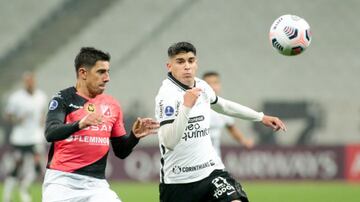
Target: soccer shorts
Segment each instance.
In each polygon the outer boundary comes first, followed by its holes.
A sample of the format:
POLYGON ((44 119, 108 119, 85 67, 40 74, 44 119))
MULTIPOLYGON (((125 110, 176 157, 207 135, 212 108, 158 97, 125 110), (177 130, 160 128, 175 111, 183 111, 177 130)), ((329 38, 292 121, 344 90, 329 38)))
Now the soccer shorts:
POLYGON ((222 202, 226 202, 234 200, 239 200, 242 202, 249 202, 247 196, 240 183, 235 180, 228 172, 221 170, 215 170, 206 178, 199 181, 190 183, 182 184, 167 184, 161 183, 159 187, 160 195, 160 202, 196 202, 205 201, 222 202))
POLYGON ((110 189, 108 182, 104 179, 99 179, 88 176, 76 174, 65 172, 49 169, 47 169, 46 172, 42 189, 42 202, 97 202, 101 201, 110 202, 121 202, 121 201, 115 192, 110 189))

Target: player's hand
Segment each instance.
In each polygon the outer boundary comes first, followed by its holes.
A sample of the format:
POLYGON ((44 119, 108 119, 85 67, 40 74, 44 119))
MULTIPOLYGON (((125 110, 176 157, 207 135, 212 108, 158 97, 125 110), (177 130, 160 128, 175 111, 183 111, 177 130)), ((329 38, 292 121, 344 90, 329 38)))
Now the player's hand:
POLYGON ((148 135, 157 133, 157 130, 160 126, 160 124, 156 121, 150 118, 137 118, 132 127, 132 130, 136 137, 138 138, 142 138, 148 135))
POLYGON ((99 125, 103 123, 103 115, 101 114, 95 113, 92 113, 88 114, 80 120, 79 124, 79 128, 81 129, 85 128, 89 126, 95 125, 99 125))
POLYGON ((285 131, 287 130, 285 124, 277 117, 270 116, 264 115, 263 120, 262 118, 262 122, 265 126, 270 127, 274 130, 272 131, 277 131, 281 129, 281 130, 285 131))
POLYGON ((201 93, 201 89, 196 87, 188 90, 187 89, 184 95, 184 102, 183 104, 185 107, 192 108, 195 104, 197 100, 201 93))

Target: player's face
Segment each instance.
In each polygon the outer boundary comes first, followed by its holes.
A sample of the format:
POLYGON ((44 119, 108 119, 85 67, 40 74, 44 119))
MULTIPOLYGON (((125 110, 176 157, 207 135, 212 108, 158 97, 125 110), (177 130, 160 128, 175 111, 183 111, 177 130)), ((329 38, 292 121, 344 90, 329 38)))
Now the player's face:
POLYGON ((86 76, 86 83, 89 94, 94 96, 103 93, 106 88, 106 83, 110 81, 109 71, 110 69, 110 63, 107 61, 97 61, 94 66, 90 69, 87 69, 86 76))
POLYGON ((221 89, 221 85, 220 78, 218 76, 212 75, 214 76, 208 76, 203 79, 211 86, 211 87, 215 92, 217 96, 220 93, 221 89))
POLYGON ((34 75, 30 74, 26 75, 23 78, 24 85, 26 90, 30 93, 32 94, 35 88, 35 80, 34 75))
POLYGON ((169 62, 167 63, 167 67, 168 69, 177 80, 186 85, 190 87, 194 86, 194 79, 198 67, 197 63, 197 59, 193 52, 186 52, 188 53, 183 52, 185 53, 180 53, 176 55, 173 57, 169 58, 169 62))

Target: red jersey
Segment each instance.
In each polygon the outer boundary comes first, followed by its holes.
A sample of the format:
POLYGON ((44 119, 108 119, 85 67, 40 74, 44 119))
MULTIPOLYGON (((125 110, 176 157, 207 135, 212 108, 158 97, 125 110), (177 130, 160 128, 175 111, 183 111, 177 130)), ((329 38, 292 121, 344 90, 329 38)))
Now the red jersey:
MULTIPOLYGON (((123 116, 121 108, 118 102, 112 97, 105 94, 101 94, 91 99, 85 98, 76 93, 76 88, 72 87, 59 92, 51 101, 47 117, 46 126, 47 128, 53 124, 61 122, 67 126, 76 123, 89 113, 98 113, 103 115, 103 124, 95 126, 90 126, 81 130, 77 129, 77 131, 70 134, 66 139, 54 141, 49 152, 48 168, 68 172, 73 172, 103 178, 104 176, 107 155, 110 147, 110 138, 119 137, 126 134, 125 128, 123 122, 123 116)), ((60 132, 69 133, 69 127, 64 127, 60 132)))

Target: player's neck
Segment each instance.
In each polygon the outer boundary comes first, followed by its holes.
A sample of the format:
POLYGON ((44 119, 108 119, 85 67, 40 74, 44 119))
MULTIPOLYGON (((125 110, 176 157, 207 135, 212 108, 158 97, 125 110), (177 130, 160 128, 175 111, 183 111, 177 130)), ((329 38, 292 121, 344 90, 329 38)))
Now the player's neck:
POLYGON ((86 99, 91 99, 96 97, 96 95, 92 94, 87 87, 87 86, 82 83, 78 81, 76 84, 75 88, 76 88, 78 94, 82 96, 83 97, 88 98, 86 99))
POLYGON ((26 92, 30 95, 33 95, 34 94, 34 90, 32 89, 27 88, 26 90, 25 88, 26 92))

